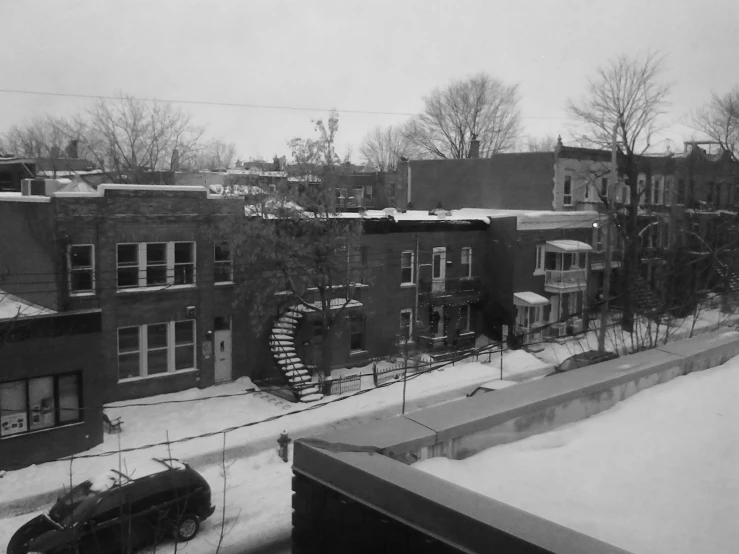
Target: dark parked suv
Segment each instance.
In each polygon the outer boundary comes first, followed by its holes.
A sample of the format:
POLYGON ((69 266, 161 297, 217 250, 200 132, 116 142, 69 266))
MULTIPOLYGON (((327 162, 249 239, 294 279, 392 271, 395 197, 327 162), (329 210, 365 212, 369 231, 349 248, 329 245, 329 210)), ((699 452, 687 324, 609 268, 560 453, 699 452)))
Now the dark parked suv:
POLYGON ((566 359, 556 367, 554 371, 546 376, 559 374, 603 362, 619 358, 619 355, 613 352, 585 351, 570 357, 566 359))
POLYGON ((21 527, 11 539, 7 549, 7 554, 85 554, 90 553, 101 554, 131 552, 141 547, 159 542, 167 536, 179 541, 191 540, 197 533, 201 522, 209 517, 216 509, 211 504, 211 490, 205 479, 188 465, 176 460, 154 459, 127 472, 113 470, 97 479, 85 481, 60 497, 48 513, 36 517, 21 527))

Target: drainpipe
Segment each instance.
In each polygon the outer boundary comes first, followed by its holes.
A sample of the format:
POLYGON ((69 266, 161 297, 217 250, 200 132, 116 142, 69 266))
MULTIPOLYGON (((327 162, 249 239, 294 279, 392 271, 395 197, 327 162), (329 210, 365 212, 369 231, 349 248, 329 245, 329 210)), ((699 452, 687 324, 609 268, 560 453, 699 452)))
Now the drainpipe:
POLYGON ((406 206, 411 203, 411 170, 410 161, 408 162, 407 171, 407 199, 406 206))
POLYGON ((416 286, 415 301, 415 311, 413 315, 415 322, 419 322, 418 310, 419 306, 419 285, 420 287, 419 272, 420 267, 419 260, 419 253, 420 243, 417 233, 416 235, 416 240, 415 261, 414 265, 416 286))

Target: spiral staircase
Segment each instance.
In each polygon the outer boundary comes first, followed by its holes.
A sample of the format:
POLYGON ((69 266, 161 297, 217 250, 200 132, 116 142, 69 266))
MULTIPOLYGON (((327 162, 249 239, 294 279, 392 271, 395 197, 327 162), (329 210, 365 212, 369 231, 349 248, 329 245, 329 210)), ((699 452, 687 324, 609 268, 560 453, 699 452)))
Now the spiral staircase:
POLYGON ((311 374, 312 366, 305 366, 297 353, 295 346, 295 332, 300 321, 303 317, 305 308, 301 305, 296 305, 286 310, 274 323, 270 336, 270 348, 275 364, 279 367, 286 379, 289 387, 299 401, 305 403, 318 401, 324 396, 320 391, 318 384, 311 381, 311 374))

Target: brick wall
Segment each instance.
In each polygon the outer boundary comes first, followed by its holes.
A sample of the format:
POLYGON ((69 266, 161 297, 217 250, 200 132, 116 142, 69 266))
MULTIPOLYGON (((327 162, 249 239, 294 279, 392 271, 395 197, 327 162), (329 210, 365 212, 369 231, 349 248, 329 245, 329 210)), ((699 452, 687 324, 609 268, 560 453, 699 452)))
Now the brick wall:
POLYGON ((434 209, 440 201, 445 209, 453 209, 469 207, 503 209, 539 209, 546 210, 552 208, 552 183, 554 167, 554 157, 552 153, 521 153, 517 154, 500 154, 490 158, 450 160, 415 160, 410 162, 411 200, 414 209, 434 209))
POLYGON ((7 337, 0 345, 0 356, 2 360, 2 372, 0 382, 5 382, 75 372, 82 372, 82 401, 84 420, 79 423, 22 434, 0 439, 0 469, 9 469, 55 459, 89 449, 101 443, 103 439, 102 421, 100 412, 101 398, 97 391, 104 361, 101 352, 100 313, 95 314, 46 316, 25 320, 0 323, 0 336, 7 337), (29 338, 15 340, 9 335, 21 332, 34 334, 29 338), (56 322, 54 331, 48 331, 49 322, 56 322))
POLYGON ((51 309, 59 309, 59 293, 60 287, 58 266, 61 261, 53 228, 53 215, 51 204, 40 202, 0 202, 0 235, 2 239, 0 243, 0 289, 51 309))

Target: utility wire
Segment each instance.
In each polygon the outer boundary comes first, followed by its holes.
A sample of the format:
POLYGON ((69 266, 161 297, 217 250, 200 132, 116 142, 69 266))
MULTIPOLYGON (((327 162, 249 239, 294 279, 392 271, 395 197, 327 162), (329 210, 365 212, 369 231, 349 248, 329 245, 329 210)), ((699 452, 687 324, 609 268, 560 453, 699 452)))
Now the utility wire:
MULTIPOLYGON (((339 113, 354 114, 379 115, 414 116, 421 115, 417 113, 367 110, 320 108, 283 105, 270 105, 266 104, 210 101, 171 99, 163 99, 148 97, 134 97, 138 100, 148 102, 163 102, 190 105, 201 105, 225 107, 295 111, 328 112, 335 111, 339 113)), ((76 98, 98 100, 120 100, 121 96, 107 95, 98 95, 75 93, 68 93, 2 88, 0 93, 58 97, 76 98)), ((569 120, 563 116, 521 116, 522 119, 546 120, 569 120)))

